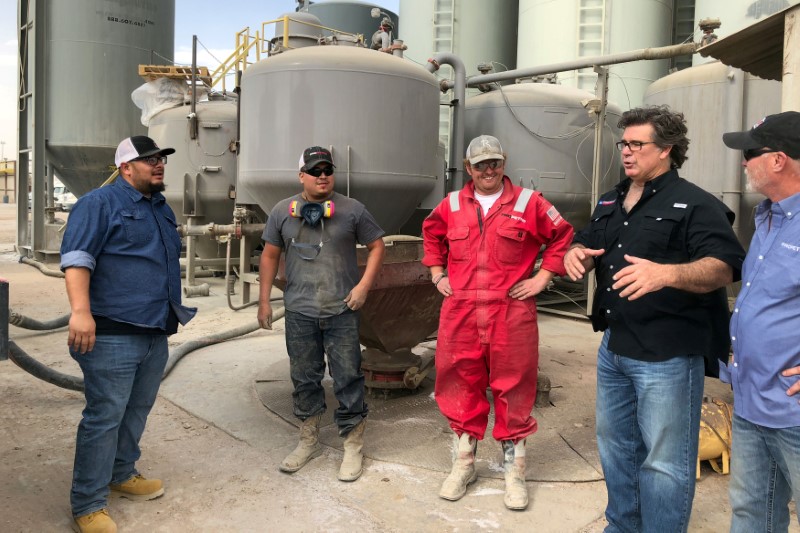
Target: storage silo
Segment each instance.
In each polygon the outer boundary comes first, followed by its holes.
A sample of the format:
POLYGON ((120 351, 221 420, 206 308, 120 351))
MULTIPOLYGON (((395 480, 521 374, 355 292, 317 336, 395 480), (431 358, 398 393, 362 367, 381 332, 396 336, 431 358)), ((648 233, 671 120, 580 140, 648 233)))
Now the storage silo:
POLYGON ((355 0, 322 0, 308 6, 307 11, 319 18, 323 26, 355 34, 362 34, 368 47, 373 33, 378 30, 379 24, 384 15, 376 19, 371 16, 371 9, 376 8, 388 15, 394 25, 394 37, 398 39, 399 31, 399 19, 397 14, 377 4, 355 0))
MULTIPOLYGON (((515 184, 541 192, 546 199, 555 205, 564 218, 577 228, 581 228, 588 222, 592 207, 591 192, 594 140, 594 120, 580 102, 595 98, 592 93, 565 86, 543 83, 522 83, 495 90, 467 99, 465 115, 465 144, 478 135, 487 134, 497 137, 508 154, 506 174, 515 184)), ((620 138, 616 125, 621 115, 620 108, 610 104, 607 109, 606 126, 603 137, 603 175, 598 192, 605 192, 620 180, 620 158, 613 144, 620 138)))
POLYGON ((765 116, 780 112, 781 98, 781 83, 776 81, 764 80, 716 61, 676 72, 659 80, 649 87, 645 96, 645 104, 665 104, 685 114, 690 142, 687 160, 680 171, 681 176, 721 198, 737 215, 734 228, 742 243, 747 245, 754 231, 752 213, 753 208, 764 197, 760 194, 746 191, 746 180, 743 169, 741 152, 726 148, 722 142, 722 133, 746 130, 765 116))
MULTIPOLYGON (((672 45, 673 0, 642 0, 619 2, 600 0, 579 0, 554 2, 550 0, 519 0, 519 37, 517 53, 517 68, 524 68, 550 64, 587 57, 619 53, 644 48, 672 45)), ((668 73, 669 60, 641 61, 610 66, 609 99, 626 109, 640 105, 647 86, 668 73)), ((559 83, 593 92, 597 76, 591 68, 558 75, 559 83)))
MULTIPOLYGON (((166 187, 164 194, 168 203, 173 209, 180 224, 204 225, 209 223, 228 224, 233 220, 234 196, 237 162, 235 147, 237 136, 237 102, 213 92, 208 101, 201 101, 196 104, 197 123, 197 138, 191 139, 188 116, 191 109, 187 106, 179 106, 160 112, 151 119, 148 135, 160 145, 176 148, 176 154, 170 155, 165 170, 164 179, 166 187)), ((225 257, 225 246, 212 239, 197 239, 196 253, 203 258, 225 257)))
POLYGON ((131 101, 131 92, 143 82, 138 73, 138 64, 162 64, 172 60, 174 47, 175 0, 124 2, 117 0, 48 0, 45 24, 47 37, 46 51, 34 61, 45 61, 46 93, 46 134, 48 155, 63 183, 77 195, 84 194, 104 181, 112 171, 116 147, 124 137, 147 134, 140 121, 140 111, 131 101))
MULTIPOLYGON (((477 66, 482 63, 492 63, 496 71, 510 70, 517 67, 517 36, 518 0, 477 1, 473 0, 400 0, 400 12, 405 22, 400 37, 408 47, 404 56, 424 66, 433 54, 439 52, 451 52, 463 60, 467 76, 478 73, 477 66)), ((440 138, 444 140, 447 147, 450 124, 450 101, 453 95, 449 93, 441 97, 440 138)), ((452 70, 444 69, 438 72, 452 79, 452 70)), ((467 96, 479 94, 477 89, 467 89, 467 96)))
POLYGON ((397 232, 435 185, 440 171, 437 155, 438 86, 434 77, 422 67, 404 59, 376 51, 348 46, 320 46, 291 50, 263 60, 247 69, 242 75, 240 124, 241 142, 236 202, 258 204, 267 212, 280 200, 299 192, 298 160, 304 148, 314 145, 331 147, 336 165, 336 190, 363 202, 388 234, 397 232))
MULTIPOLYGON (((798 4, 800 0, 695 0, 695 28, 697 28, 700 20, 710 18, 719 18, 722 26, 713 32, 720 38, 730 35, 761 20, 766 17, 790 6, 798 4)), ((693 64, 697 65, 713 61, 713 58, 706 58, 696 53, 693 57, 693 64)))

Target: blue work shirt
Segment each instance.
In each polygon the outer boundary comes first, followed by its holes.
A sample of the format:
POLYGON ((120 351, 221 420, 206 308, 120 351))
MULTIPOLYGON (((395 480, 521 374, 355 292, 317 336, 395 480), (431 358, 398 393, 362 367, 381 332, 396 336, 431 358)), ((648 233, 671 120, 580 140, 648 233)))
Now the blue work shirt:
POLYGON ((766 200, 758 206, 755 217, 756 229, 743 267, 742 286, 736 302, 730 325, 730 332, 734 353, 733 362, 721 369, 721 380, 732 383, 734 391, 734 409, 736 414, 752 423, 772 428, 800 427, 800 395, 787 396, 786 391, 800 376, 783 377, 780 371, 800 365, 800 193, 776 203, 766 200))
POLYGON ((91 314, 140 327, 166 329, 170 308, 181 324, 186 324, 196 313, 196 309, 181 305, 181 292, 179 259, 181 243, 174 214, 161 193, 153 193, 149 200, 121 177, 111 185, 94 190, 79 199, 71 212, 61 246, 61 271, 74 267, 85 267, 91 272, 90 293, 91 314))

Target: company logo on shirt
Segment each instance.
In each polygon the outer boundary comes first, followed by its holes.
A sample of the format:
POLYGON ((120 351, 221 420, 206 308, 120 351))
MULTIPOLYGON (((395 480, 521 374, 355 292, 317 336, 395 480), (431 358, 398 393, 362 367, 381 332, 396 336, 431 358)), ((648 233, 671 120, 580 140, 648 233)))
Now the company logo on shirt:
POLYGON ((615 203, 615 200, 607 200, 605 201, 600 201, 599 200, 598 205, 603 206, 607 205, 611 205, 615 203))
POLYGON ((794 252, 800 252, 800 246, 791 244, 782 241, 781 246, 790 250, 794 252))
POLYGON ((526 219, 523 218, 519 216, 504 213, 503 215, 515 221, 521 222, 521 223, 525 224, 527 223, 526 219))

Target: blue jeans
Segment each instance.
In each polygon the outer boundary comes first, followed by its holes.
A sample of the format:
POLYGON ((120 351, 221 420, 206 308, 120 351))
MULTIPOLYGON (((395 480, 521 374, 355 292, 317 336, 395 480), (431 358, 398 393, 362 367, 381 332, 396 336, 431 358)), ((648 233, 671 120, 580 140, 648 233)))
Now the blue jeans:
POLYGON ((77 433, 71 500, 72 513, 76 518, 107 507, 108 485, 122 483, 137 474, 135 464, 140 456, 139 442, 145 427, 147 417, 155 401, 168 356, 167 335, 98 335, 93 350, 82 355, 70 349, 70 354, 80 365, 84 378, 86 404, 77 433))
POLYGON ((294 414, 301 420, 325 412, 326 408, 324 388, 321 383, 325 372, 325 353, 334 385, 334 394, 340 405, 333 415, 341 436, 346 435, 367 416, 368 408, 365 402, 365 379, 361 369, 361 350, 359 340, 359 313, 348 311, 330 318, 313 318, 294 312, 286 311, 285 318, 287 352, 290 360, 290 374, 294 387, 293 398, 294 414))
POLYGON ((608 522, 605 532, 685 532, 688 526, 694 492, 700 416, 704 379, 704 360, 698 355, 677 357, 661 362, 646 362, 618 355, 608 349, 610 333, 607 329, 599 348, 597 376, 596 425, 598 446, 608 492, 606 515, 608 522))
POLYGON ((732 510, 731 532, 768 532, 787 532, 790 523, 789 506, 790 499, 794 497, 796 505, 800 498, 800 427, 793 427, 777 429, 760 426, 734 415, 731 454, 731 478, 729 484, 729 493, 732 510))

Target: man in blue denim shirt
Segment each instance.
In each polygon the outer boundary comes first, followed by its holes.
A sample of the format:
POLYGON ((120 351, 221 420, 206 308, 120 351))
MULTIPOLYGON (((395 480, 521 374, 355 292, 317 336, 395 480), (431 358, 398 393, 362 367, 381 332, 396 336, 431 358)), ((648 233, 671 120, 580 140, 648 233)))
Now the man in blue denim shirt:
POLYGON ((86 406, 78 428, 71 498, 72 512, 80 531, 115 532, 116 526, 106 510, 109 489, 131 499, 150 500, 164 493, 161 480, 143 478, 134 467, 140 456, 139 443, 147 417, 154 403, 168 356, 167 336, 177 331, 178 323, 187 324, 197 310, 181 306, 179 257, 181 246, 174 214, 161 194, 166 156, 175 152, 172 148, 161 149, 147 136, 135 136, 121 141, 114 159, 121 177, 109 186, 94 190, 79 199, 71 213, 61 248, 61 269, 65 272, 66 286, 71 308, 68 342, 70 353, 80 366, 84 376, 86 406))
POLYGON ((723 141, 728 147, 742 150, 749 189, 763 194, 768 198, 759 204, 755 216, 755 230, 743 268, 741 289, 736 302, 730 325, 733 359, 721 373, 722 380, 732 382, 734 393, 734 412, 729 492, 732 510, 732 532, 787 531, 790 519, 788 507, 790 500, 800 501, 800 382, 800 290, 800 113, 790 111, 768 116, 748 131, 723 134, 723 141))

